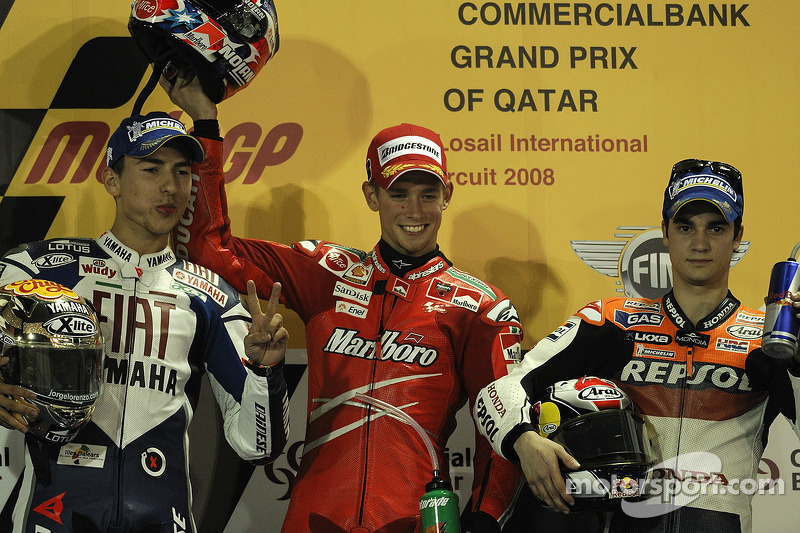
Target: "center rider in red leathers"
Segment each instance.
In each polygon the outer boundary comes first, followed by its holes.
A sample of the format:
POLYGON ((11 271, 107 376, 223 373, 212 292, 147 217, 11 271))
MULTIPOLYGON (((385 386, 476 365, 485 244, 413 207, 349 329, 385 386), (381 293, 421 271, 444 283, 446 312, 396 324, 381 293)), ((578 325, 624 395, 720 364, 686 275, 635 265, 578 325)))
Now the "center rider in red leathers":
MULTIPOLYGON (((367 154, 367 179, 361 187, 368 206, 380 215, 381 239, 372 251, 366 252, 323 241, 304 241, 289 245, 231 236, 224 185, 221 139, 201 139, 207 156, 195 173, 200 177, 188 224, 179 229, 192 260, 218 271, 236 288, 244 291, 246 281, 253 278, 262 294, 278 280, 282 285, 281 301, 305 322, 308 359, 308 420, 304 452, 282 531, 411 533, 419 530, 419 499, 432 475, 432 462, 418 433, 388 413, 354 398, 357 393, 370 395, 403 410, 424 428, 431 440, 444 477, 448 478, 444 450, 456 424, 455 414, 468 400, 471 407, 480 388, 507 373, 507 366, 517 360, 522 333, 515 307, 500 290, 454 267, 439 249, 436 241, 443 213, 452 200, 453 184, 449 181, 441 138, 430 130, 410 123, 384 129, 373 139, 367 154)), ((472 511, 467 527, 472 531, 500 531, 500 524, 509 514, 521 476, 517 468, 494 453, 481 437, 475 449, 472 511)), ((167 89, 172 100, 195 120, 216 118, 216 107, 196 93, 196 85, 179 82, 167 89)))

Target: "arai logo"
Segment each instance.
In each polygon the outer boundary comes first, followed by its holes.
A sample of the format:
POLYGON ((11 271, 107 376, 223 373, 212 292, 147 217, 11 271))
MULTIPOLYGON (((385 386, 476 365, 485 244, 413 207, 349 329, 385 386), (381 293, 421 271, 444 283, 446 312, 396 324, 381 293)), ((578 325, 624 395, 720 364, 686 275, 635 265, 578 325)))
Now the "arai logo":
POLYGON ((589 401, 606 400, 614 400, 623 398, 622 392, 613 387, 607 386, 592 386, 583 389, 579 392, 578 397, 580 399, 589 401))

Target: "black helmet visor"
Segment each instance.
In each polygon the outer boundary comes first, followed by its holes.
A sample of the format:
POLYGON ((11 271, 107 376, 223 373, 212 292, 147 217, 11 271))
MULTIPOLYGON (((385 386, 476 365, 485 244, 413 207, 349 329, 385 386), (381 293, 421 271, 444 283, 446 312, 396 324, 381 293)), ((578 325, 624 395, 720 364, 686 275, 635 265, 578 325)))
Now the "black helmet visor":
POLYGON ((597 465, 611 465, 621 463, 637 463, 646 464, 651 461, 650 444, 645 424, 641 417, 630 410, 618 410, 614 409, 585 414, 563 423, 550 438, 562 445, 585 469, 597 465))
POLYGON ((256 42, 265 36, 269 28, 269 20, 263 9, 250 0, 195 0, 195 3, 203 9, 225 29, 229 34, 237 36, 247 42, 256 42))
POLYGON ((93 402, 100 393, 103 355, 102 345, 89 347, 54 348, 50 345, 18 345, 16 349, 17 353, 11 373, 12 380, 25 388, 56 402, 76 406, 93 402))

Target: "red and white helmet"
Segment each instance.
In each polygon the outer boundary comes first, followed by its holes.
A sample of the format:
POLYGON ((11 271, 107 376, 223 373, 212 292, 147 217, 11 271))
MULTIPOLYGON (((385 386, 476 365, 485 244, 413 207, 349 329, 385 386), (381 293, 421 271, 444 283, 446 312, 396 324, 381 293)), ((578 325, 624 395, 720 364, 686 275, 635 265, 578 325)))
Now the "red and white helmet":
POLYGON ((582 466, 576 471, 561 467, 568 489, 575 500, 575 510, 613 510, 623 498, 641 498, 648 476, 648 472, 653 463, 648 432, 644 421, 636 412, 628 396, 613 381, 588 376, 557 383, 547 388, 544 394, 533 406, 532 419, 541 435, 561 444, 582 466))
POLYGON ((169 79, 181 70, 191 67, 199 78, 204 91, 216 104, 229 97, 249 84, 264 65, 279 50, 279 39, 277 14, 272 0, 136 0, 133 4, 128 26, 131 35, 156 69, 169 79))

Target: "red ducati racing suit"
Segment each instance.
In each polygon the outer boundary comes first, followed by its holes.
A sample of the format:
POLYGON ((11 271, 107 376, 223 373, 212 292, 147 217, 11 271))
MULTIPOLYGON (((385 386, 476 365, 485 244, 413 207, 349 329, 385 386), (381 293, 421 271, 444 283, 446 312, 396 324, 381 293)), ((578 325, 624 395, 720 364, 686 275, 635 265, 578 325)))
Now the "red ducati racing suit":
POLYGON ((749 532, 752 528, 752 484, 767 440, 768 428, 779 412, 785 415, 797 433, 796 418, 800 381, 787 370, 787 362, 768 358, 760 348, 764 313, 742 306, 730 293, 714 312, 693 327, 670 293, 660 299, 614 298, 590 303, 534 347, 512 373, 482 390, 473 413, 482 431, 497 452, 508 458, 517 458, 512 445, 522 432, 533 429, 530 404, 540 398, 546 387, 558 381, 589 375, 613 378, 632 399, 654 434, 652 441, 656 457, 647 502, 624 502, 611 521, 611 531, 640 532, 749 532), (681 493, 680 480, 695 482, 695 492, 681 493))
MULTIPOLYGON (((470 406, 481 387, 507 373, 507 366, 518 359, 522 331, 513 305, 499 290, 451 266, 441 254, 401 277, 393 274, 377 246, 370 254, 327 242, 303 241, 291 246, 231 236, 221 166, 221 142, 203 139, 207 159, 195 173, 203 177, 197 184, 197 196, 177 232, 178 252, 186 251, 196 261, 220 272, 233 286, 243 289, 249 278, 263 291, 275 281, 282 282, 281 300, 305 322, 308 363, 308 419, 304 452, 282 531, 419 532, 419 499, 431 477, 431 460, 421 439, 411 426, 353 397, 362 392, 401 409, 427 430, 444 474, 447 478, 444 448, 455 426, 455 414, 469 398, 470 406)), ((521 478, 518 468, 492 453, 487 441, 477 437, 474 490, 476 508, 499 521, 508 513, 521 478)))

